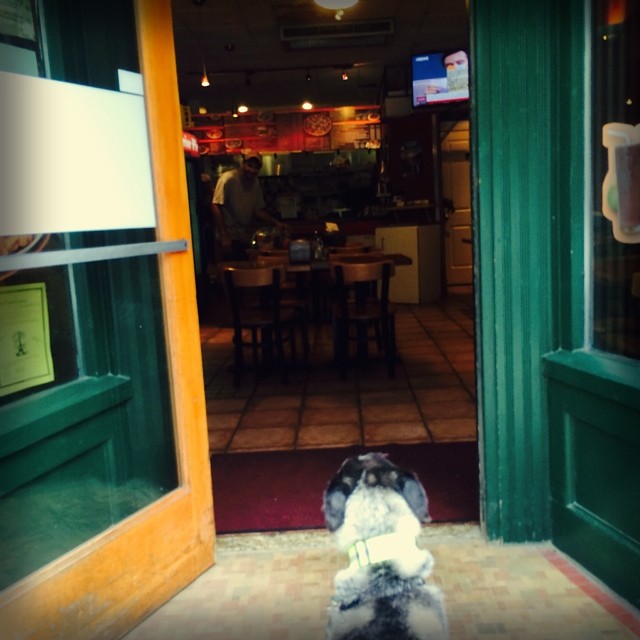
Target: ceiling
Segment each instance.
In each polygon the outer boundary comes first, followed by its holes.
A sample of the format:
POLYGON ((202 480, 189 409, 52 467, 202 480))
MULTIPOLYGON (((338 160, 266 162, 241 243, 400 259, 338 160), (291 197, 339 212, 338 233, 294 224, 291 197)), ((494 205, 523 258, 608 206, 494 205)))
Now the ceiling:
POLYGON ((251 109, 298 108, 303 99, 309 99, 317 106, 378 105, 386 94, 400 95, 410 88, 410 55, 442 49, 468 48, 469 39, 468 0, 360 0, 352 9, 346 9, 340 22, 335 19, 335 11, 320 8, 311 0, 172 0, 174 34, 181 104, 188 104, 194 112, 202 106, 210 113, 224 113, 240 102, 246 102, 251 109), (200 87, 203 65, 206 66, 210 87, 200 87), (342 70, 347 70, 348 80, 341 80, 342 70))

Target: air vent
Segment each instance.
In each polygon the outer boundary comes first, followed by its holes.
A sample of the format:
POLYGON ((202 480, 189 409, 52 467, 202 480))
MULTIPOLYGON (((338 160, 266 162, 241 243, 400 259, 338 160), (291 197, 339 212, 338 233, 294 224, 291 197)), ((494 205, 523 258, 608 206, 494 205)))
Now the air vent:
POLYGON ((286 47, 292 49, 302 49, 343 46, 384 45, 394 33, 394 24, 392 19, 381 19, 381 20, 294 26, 287 26, 281 27, 280 38, 286 47))

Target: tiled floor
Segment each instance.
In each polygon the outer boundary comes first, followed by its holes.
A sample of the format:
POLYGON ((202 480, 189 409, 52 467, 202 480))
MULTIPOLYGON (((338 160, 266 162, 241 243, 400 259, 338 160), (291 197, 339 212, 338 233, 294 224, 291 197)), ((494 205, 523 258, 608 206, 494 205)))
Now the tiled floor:
MULTIPOLYGON (((239 389, 233 389, 228 368, 231 361, 230 330, 216 321, 203 323, 202 333, 211 451, 239 454, 244 451, 458 440, 476 440, 472 302, 470 289, 462 288, 435 304, 399 308, 397 328, 400 359, 395 380, 389 380, 381 364, 375 363, 368 371, 352 371, 348 380, 342 383, 332 365, 331 336, 326 326, 313 329, 314 345, 310 369, 294 369, 286 386, 274 375, 256 384, 250 374, 239 389)), ((640 616, 548 544, 508 545, 487 542, 476 525, 425 525, 419 544, 431 550, 437 561, 431 579, 444 589, 451 635, 453 639, 546 640, 611 640, 640 637, 640 616)), ((329 533, 322 531, 218 536, 216 565, 126 636, 126 640, 236 639, 249 640, 312 640, 322 638, 334 575, 347 561, 335 548, 329 533)))
POLYGON ((254 450, 281 450, 395 443, 439 442, 455 440, 476 440, 473 301, 470 287, 451 288, 445 299, 426 305, 399 305, 396 322, 399 359, 394 380, 388 377, 381 358, 373 358, 368 369, 352 368, 346 381, 341 381, 333 362, 333 347, 330 324, 320 324, 311 328, 312 350, 309 367, 295 366, 289 370, 289 383, 283 383, 276 372, 257 382, 253 371, 244 375, 240 387, 234 389, 229 368, 232 362, 231 332, 219 298, 215 298, 203 321, 201 332, 211 452, 230 453, 254 450))
MULTIPOLYGON (((430 580, 441 587, 445 594, 451 639, 542 640, 618 640, 638 637, 640 633, 640 613, 627 607, 598 583, 587 576, 550 545, 502 545, 485 542, 477 527, 468 525, 424 527, 419 544, 433 552, 436 563, 430 580)), ((320 531, 265 535, 221 536, 218 540, 217 564, 126 636, 126 640, 235 640, 314 640, 323 638, 327 606, 331 598, 333 575, 349 563, 335 550, 329 533, 320 531)))

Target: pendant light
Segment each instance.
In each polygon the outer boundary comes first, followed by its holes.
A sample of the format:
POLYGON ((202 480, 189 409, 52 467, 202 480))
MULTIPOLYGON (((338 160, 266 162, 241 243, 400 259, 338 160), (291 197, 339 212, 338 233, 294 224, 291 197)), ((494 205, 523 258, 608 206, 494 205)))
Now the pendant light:
POLYGON ((203 63, 203 73, 201 79, 201 85, 202 87, 206 87, 210 86, 210 83, 208 77, 205 63, 203 63))

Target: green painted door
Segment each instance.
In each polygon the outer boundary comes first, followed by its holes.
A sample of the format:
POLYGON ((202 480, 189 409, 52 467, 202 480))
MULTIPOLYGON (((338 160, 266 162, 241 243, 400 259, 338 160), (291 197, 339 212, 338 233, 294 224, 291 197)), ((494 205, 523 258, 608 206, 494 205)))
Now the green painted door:
MULTIPOLYGON (((640 78, 638 42, 640 4, 636 1, 579 0, 529 3, 522 0, 479 0, 472 4, 472 131, 479 388, 479 410, 483 481, 483 520, 489 537, 512 542, 549 539, 637 606, 639 601, 640 543, 637 470, 640 462, 640 395, 638 222, 626 223, 623 238, 602 202, 603 184, 610 165, 603 141, 603 125, 611 122, 634 127, 640 122, 640 78)), ((638 194, 638 165, 631 161, 626 186, 638 194)), ((605 202, 615 205, 620 194, 606 190, 605 202)))
MULTIPOLYGON (((575 248, 570 282, 560 282, 558 305, 567 318, 560 348, 544 360, 548 397, 551 474, 551 502, 554 543, 589 569, 637 607, 640 603, 640 518, 637 507, 640 502, 638 470, 640 463, 640 237, 640 40, 640 2, 589 1, 583 23, 585 39, 575 44, 583 49, 585 91, 572 99, 585 101, 583 193, 574 193, 569 212, 574 219, 571 245, 557 245, 560 256, 575 248), (580 301, 573 309, 568 306, 571 299, 580 301)), ((576 151, 569 166, 560 166, 558 173, 568 180, 581 155, 576 151)))

